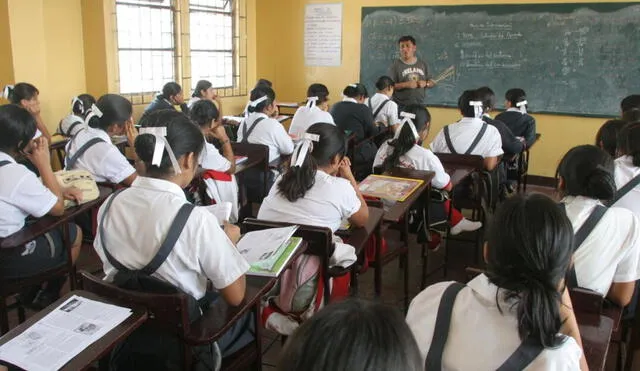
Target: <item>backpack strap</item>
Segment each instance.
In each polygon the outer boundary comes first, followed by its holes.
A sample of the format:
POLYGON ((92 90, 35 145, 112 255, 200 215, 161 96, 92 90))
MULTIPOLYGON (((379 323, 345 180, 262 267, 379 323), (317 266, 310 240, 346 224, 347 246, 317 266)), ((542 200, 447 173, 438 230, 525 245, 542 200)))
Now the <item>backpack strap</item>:
MULTIPOLYGON (((373 114, 374 120, 381 111, 390 101, 390 99, 386 99, 388 100, 383 101, 377 108, 373 114)), ((373 109, 372 110, 373 112, 373 109)))
POLYGON ((97 144, 101 142, 106 142, 102 139, 97 137, 91 139, 88 141, 76 151, 76 153, 68 157, 66 165, 64 170, 70 170, 74 168, 76 163, 79 159, 88 149, 97 144))
MULTIPOLYGON (((576 233, 574 243, 574 253, 579 249, 582 244, 590 234, 605 214, 607 210, 607 207, 600 205, 596 205, 596 206, 587 219, 576 233)), ((571 288, 579 287, 578 285, 576 273, 575 269, 575 265, 572 265, 568 273, 567 282, 568 287, 571 288)))
POLYGON ((243 138, 241 142, 244 143, 248 143, 248 139, 250 135, 259 123, 263 120, 264 120, 264 117, 260 117, 254 121, 252 126, 248 129, 247 128, 248 123, 247 122, 245 118, 245 124, 243 127, 243 138))
POLYGON ((7 160, 2 160, 4 161, 0 161, 0 168, 11 163, 11 162, 7 160))
POLYGON ((455 150, 452 143, 449 130, 449 125, 445 126, 443 130, 446 143, 447 146, 451 154, 458 154, 455 150))
POLYGON ((438 309, 432 340, 425 362, 425 370, 442 370, 442 359, 444 350, 448 336, 451 320, 453 307, 458 294, 466 285, 455 282, 446 288, 442 296, 438 309))
POLYGON ((470 146, 465 153, 465 155, 470 155, 477 146, 484 135, 487 129, 488 125, 485 121, 483 124, 479 132, 470 146))
MULTIPOLYGON (((190 215, 195 207, 193 204, 185 203, 179 210, 174 219, 169 229, 168 233, 156 254, 147 265, 138 271, 150 276, 163 264, 173 249, 180 235, 183 230, 190 215)), ((105 243, 104 232, 104 221, 113 201, 123 190, 119 190, 108 200, 103 211, 100 224, 100 236, 103 250, 107 259, 118 271, 125 272, 131 271, 125 267, 110 254, 105 243)))
POLYGON ((617 191, 615 197, 607 203, 607 206, 612 206, 632 190, 639 185, 640 185, 640 175, 639 175, 630 180, 630 181, 617 191))
MULTIPOLYGON (((368 98, 368 104, 367 104, 371 111, 373 111, 372 103, 371 98, 372 97, 368 98)), ((375 116, 374 117, 375 119, 375 116)))
POLYGON ((496 371, 504 371, 523 370, 537 358, 544 349, 544 347, 537 341, 533 337, 529 336, 520 345, 516 350, 496 371))

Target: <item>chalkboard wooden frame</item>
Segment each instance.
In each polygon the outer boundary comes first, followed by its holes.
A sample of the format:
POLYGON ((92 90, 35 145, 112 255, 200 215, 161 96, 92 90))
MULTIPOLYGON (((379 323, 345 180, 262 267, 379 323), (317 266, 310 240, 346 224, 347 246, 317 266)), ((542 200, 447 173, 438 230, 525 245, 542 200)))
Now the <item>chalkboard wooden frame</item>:
MULTIPOLYGON (((392 11, 407 14, 422 9, 429 9, 435 12, 459 13, 474 12, 484 12, 490 16, 511 15, 515 13, 523 12, 565 14, 572 13, 579 9, 588 9, 600 13, 617 12, 626 8, 639 5, 640 1, 633 2, 607 3, 579 3, 557 4, 516 4, 502 5, 496 4, 474 5, 442 6, 400 6, 362 7, 362 17, 363 25, 367 16, 381 10, 392 11)), ((549 110, 537 110, 533 106, 531 112, 543 114, 558 115, 580 117, 607 118, 617 117, 613 109, 607 113, 599 112, 593 113, 573 112, 569 109, 549 110)), ((365 45, 365 33, 363 29, 361 44, 363 53, 361 57, 361 81, 371 89, 373 81, 365 81, 363 72, 365 45)), ((457 105, 452 102, 431 104, 427 98, 427 102, 430 107, 457 108, 457 105)), ((503 99, 504 91, 496 91, 500 103, 503 99)), ((635 92, 629 90, 626 94, 637 93, 640 89, 640 84, 635 92)), ((619 101, 615 103, 616 113, 619 106, 619 101)), ((640 74, 635 75, 630 78, 636 79, 640 74)), ((411 30, 406 32, 411 35, 411 30)), ((421 35, 415 35, 418 39, 421 35)), ((616 96, 615 99, 622 98, 616 96)), ((607 107, 612 106, 608 103, 607 107)), ((402 36, 398 34, 393 36, 402 36)), ((393 61, 389 60, 389 64, 393 61)))

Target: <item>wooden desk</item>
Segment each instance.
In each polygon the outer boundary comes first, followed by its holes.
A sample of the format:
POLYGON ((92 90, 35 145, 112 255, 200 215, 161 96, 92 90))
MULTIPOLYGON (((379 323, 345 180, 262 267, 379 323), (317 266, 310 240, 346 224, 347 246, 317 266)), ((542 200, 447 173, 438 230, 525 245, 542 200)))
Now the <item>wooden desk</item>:
MULTIPOLYGON (((100 339, 92 344, 81 352, 64 366, 61 370, 67 370, 72 371, 88 369, 95 362, 109 353, 118 343, 126 338, 146 321, 147 317, 147 311, 143 308, 126 306, 132 309, 132 313, 128 318, 106 334, 100 339)), ((98 301, 109 304, 119 305, 119 303, 110 301, 92 293, 80 290, 76 290, 68 293, 51 305, 34 315, 25 322, 10 331, 0 339, 1 346, 22 333, 35 323, 54 310, 55 308, 74 295, 89 299, 98 301)))
POLYGON ((424 171, 401 168, 394 168, 384 174, 390 176, 422 180, 423 182, 407 199, 401 202, 397 202, 384 214, 384 221, 387 222, 399 223, 404 219, 410 208, 422 195, 425 191, 429 189, 431 185, 431 181, 435 175, 435 173, 430 171, 424 171))
MULTIPOLYGON (((371 235, 375 233, 377 240, 376 253, 378 257, 380 251, 382 238, 381 227, 384 214, 384 210, 380 208, 369 207, 369 217, 365 226, 358 228, 351 228, 348 230, 339 230, 335 232, 335 235, 340 236, 347 243, 351 245, 355 248, 356 254, 359 258, 367 259, 364 249, 366 247, 371 235)), ((351 294, 355 297, 358 293, 358 277, 360 272, 360 268, 359 264, 353 264, 351 268, 351 294)))
POLYGON ((604 370, 607 357, 608 349, 614 325, 614 320, 602 315, 576 312, 576 316, 582 340, 585 357, 590 370, 594 371, 604 370))
POLYGON ((239 174, 249 169, 257 166, 266 162, 265 156, 264 152, 258 149, 251 148, 244 143, 232 143, 232 148, 234 152, 234 155, 241 156, 246 156, 247 160, 236 166, 235 175, 239 174))

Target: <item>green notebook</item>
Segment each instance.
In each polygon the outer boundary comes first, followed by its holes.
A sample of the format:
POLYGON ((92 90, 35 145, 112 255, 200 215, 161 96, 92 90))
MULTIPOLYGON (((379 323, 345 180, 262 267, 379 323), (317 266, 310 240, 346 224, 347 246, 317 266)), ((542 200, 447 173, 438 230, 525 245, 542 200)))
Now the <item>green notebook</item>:
POLYGON ((290 261, 295 252, 302 242, 302 237, 292 237, 279 248, 277 253, 279 256, 271 268, 272 269, 265 269, 258 263, 252 264, 250 269, 247 273, 248 275, 272 277, 278 277, 280 274, 290 261))

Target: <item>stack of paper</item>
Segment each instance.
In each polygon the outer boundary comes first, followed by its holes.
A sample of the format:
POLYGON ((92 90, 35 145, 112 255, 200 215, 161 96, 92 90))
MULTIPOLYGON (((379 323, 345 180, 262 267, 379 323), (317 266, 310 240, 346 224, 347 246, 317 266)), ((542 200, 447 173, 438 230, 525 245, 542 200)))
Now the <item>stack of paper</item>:
POLYGON ((240 254, 244 256, 251 266, 249 274, 268 276, 277 276, 287 264, 297 248, 301 244, 302 239, 298 237, 292 237, 298 227, 296 226, 267 229, 259 231, 250 232, 244 235, 237 245, 240 254))
POLYGON ((130 309, 100 302, 74 295, 40 320, 16 337, 0 347, 0 359, 27 370, 43 371, 48 370, 58 370, 82 351, 124 321, 131 313, 130 309))

